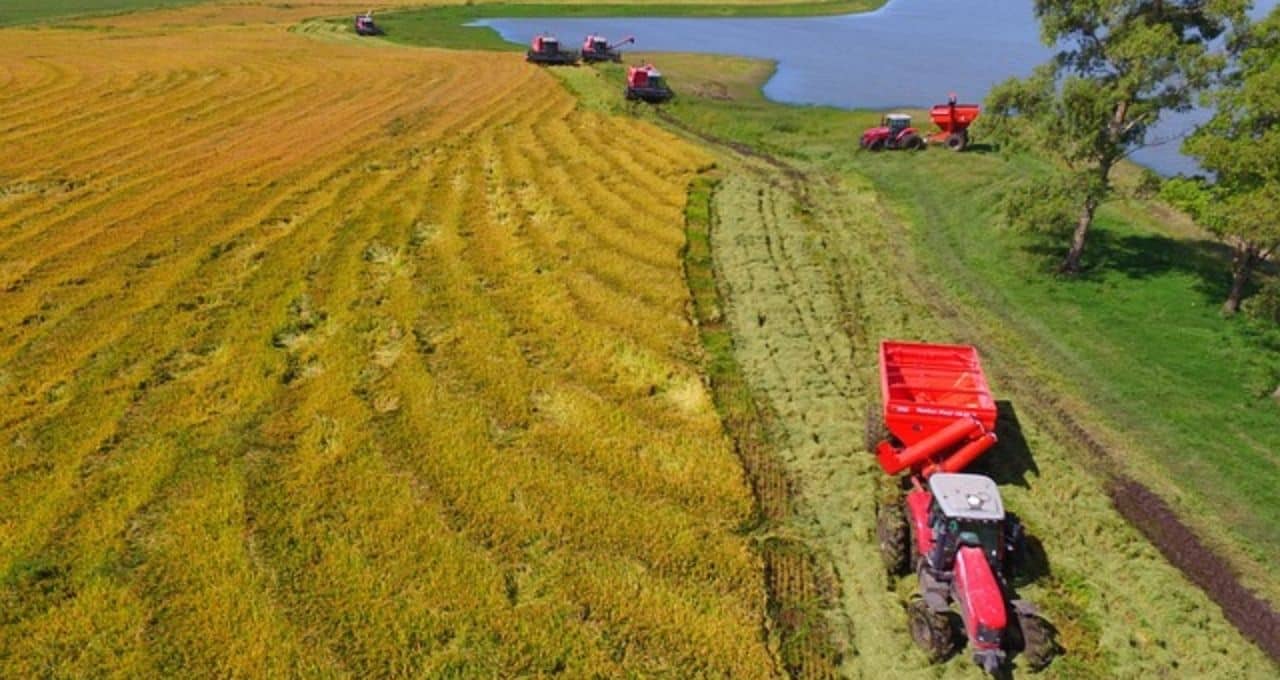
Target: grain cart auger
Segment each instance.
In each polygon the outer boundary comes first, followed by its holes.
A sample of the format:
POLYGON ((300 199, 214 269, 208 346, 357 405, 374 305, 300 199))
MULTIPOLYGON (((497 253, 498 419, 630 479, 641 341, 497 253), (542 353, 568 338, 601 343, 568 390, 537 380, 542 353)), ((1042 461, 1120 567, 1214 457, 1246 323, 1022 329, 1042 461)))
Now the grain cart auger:
POLYGON ((635 43, 634 37, 628 37, 616 43, 610 43, 606 37, 595 34, 591 34, 585 38, 581 52, 583 61, 589 63, 608 61, 619 63, 622 61, 622 52, 618 49, 624 45, 635 43))
POLYGON ((576 65, 579 60, 579 54, 575 50, 562 48, 559 41, 555 36, 547 34, 539 34, 532 39, 530 48, 526 53, 526 61, 533 63, 547 65, 576 65))
POLYGON ((906 471, 904 498, 881 507, 877 519, 877 536, 883 560, 891 575, 903 575, 912 567, 918 575, 920 594, 906 606, 912 639, 936 662, 949 657, 957 649, 954 603, 977 665, 993 675, 1001 670, 1010 651, 1017 651, 1032 670, 1049 664, 1057 650, 1052 628, 1027 602, 1016 599, 1007 579, 1026 552, 1024 530, 1016 518, 1005 513, 998 488, 989 477, 960 472, 997 442, 994 431, 997 411, 975 348, 969 346, 926 344, 885 341, 880 345, 880 402, 868 408, 867 448, 875 453, 880 466, 891 476, 906 471))
POLYGON ((358 36, 379 36, 385 33, 373 20, 372 12, 371 11, 361 15, 357 15, 354 20, 354 29, 358 36))
POLYGON ((655 66, 651 64, 646 64, 639 66, 632 66, 628 68, 625 96, 627 100, 638 100, 655 104, 666 102, 674 96, 673 92, 667 85, 665 79, 655 66))

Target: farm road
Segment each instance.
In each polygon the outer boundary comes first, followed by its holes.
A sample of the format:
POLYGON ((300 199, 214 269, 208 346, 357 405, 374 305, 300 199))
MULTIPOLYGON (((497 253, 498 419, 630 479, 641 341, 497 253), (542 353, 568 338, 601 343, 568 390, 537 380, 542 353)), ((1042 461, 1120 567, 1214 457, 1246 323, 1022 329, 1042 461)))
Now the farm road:
MULTIPOLYGON (((734 333, 736 358, 773 417, 778 454, 797 486, 797 522, 786 530, 802 534, 835 572, 839 584, 830 614, 843 654, 842 672, 849 677, 978 677, 964 652, 938 669, 912 648, 901 606, 913 590, 909 577, 891 584, 883 573, 874 538, 876 503, 888 483, 862 444, 862 416, 875 382, 876 344, 882 337, 983 343, 931 308, 904 269, 912 267, 903 225, 860 177, 834 175, 722 145, 727 176, 716 189, 711 240, 726 318, 734 333)), ((1005 442, 990 455, 986 472, 1000 481, 1007 503, 1043 541, 1049 557, 1049 573, 1020 591, 1057 624, 1067 655, 1048 669, 1047 677, 1131 677, 1151 673, 1254 677, 1271 665, 1256 647, 1243 657, 1227 652, 1221 641, 1239 636, 1212 601, 1173 567, 1112 508, 1104 490, 1030 412, 1017 413, 1019 387, 995 382, 997 396, 1014 402, 1001 434, 1005 442)), ((998 365, 1004 359, 987 347, 986 363, 998 365)))

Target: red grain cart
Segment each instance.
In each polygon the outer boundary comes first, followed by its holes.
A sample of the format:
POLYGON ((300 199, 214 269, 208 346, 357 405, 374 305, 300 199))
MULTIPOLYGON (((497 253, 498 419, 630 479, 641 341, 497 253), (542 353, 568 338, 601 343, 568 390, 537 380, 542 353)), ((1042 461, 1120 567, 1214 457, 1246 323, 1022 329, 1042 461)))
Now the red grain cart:
POLYGON ((995 443, 996 406, 980 364, 977 350, 970 346, 930 344, 884 341, 880 345, 881 405, 872 407, 868 415, 868 448, 875 452, 882 468, 891 476, 909 468, 916 474, 926 478, 935 472, 960 472, 995 443))
POLYGON ((980 104, 958 104, 956 96, 952 93, 947 104, 936 105, 931 108, 930 115, 932 121, 940 130, 930 135, 928 140, 933 143, 943 144, 949 149, 955 151, 961 151, 968 147, 969 142, 968 129, 980 114, 980 104))

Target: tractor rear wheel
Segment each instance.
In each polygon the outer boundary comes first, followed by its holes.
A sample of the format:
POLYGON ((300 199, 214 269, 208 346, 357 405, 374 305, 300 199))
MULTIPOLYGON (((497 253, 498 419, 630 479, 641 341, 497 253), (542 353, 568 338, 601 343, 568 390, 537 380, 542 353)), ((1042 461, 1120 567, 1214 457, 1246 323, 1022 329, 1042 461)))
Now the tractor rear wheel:
POLYGON ((1021 646, 1020 655, 1028 670, 1037 671, 1044 669, 1055 657, 1059 650, 1055 637, 1055 629, 1046 620, 1034 614, 1018 612, 1017 617, 1018 626, 1021 639, 1021 646))
POLYGON ((951 656, 957 648, 955 631, 950 618, 946 614, 932 611, 923 599, 916 598, 907 605, 908 621, 913 641, 925 652, 931 663, 937 663, 951 656))
POLYGON ((924 141, 919 135, 909 134, 902 139, 899 145, 902 148, 906 150, 923 150, 926 146, 924 141))
POLYGON ((872 454, 876 453, 879 443, 890 439, 892 435, 884 421, 883 407, 877 398, 868 402, 865 417, 864 442, 866 450, 872 454))
POLYGON ((967 134, 960 132, 956 132, 947 137, 945 144, 948 149, 954 151, 962 151, 967 147, 968 141, 967 134))
POLYGON ((880 507, 877 516, 877 535, 881 556, 889 576, 899 576, 907 573, 910 547, 907 522, 901 504, 888 504, 880 507))

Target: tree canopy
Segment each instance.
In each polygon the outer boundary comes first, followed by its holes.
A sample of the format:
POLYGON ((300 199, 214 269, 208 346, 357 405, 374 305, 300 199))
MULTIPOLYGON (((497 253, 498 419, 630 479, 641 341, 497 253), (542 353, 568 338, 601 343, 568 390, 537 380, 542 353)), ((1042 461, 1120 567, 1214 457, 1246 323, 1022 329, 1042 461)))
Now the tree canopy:
POLYGON ((1077 272, 1097 207, 1112 192, 1111 171, 1119 161, 1149 142, 1149 132, 1164 112, 1188 109, 1224 64, 1223 56, 1208 49, 1210 42, 1243 17, 1248 0, 1035 0, 1035 12, 1040 21, 1044 43, 1057 48, 1056 56, 1025 79, 1011 79, 993 89, 988 98, 989 128, 997 140, 1014 147, 1031 147, 1053 159, 1058 171, 1050 181, 1053 189, 1029 183, 1024 190, 1069 198, 1074 207, 1073 224, 1047 224, 1038 226, 1071 231, 1071 244, 1059 268, 1066 273, 1077 272))

